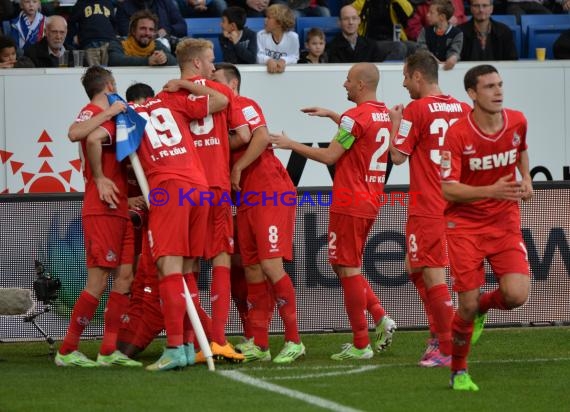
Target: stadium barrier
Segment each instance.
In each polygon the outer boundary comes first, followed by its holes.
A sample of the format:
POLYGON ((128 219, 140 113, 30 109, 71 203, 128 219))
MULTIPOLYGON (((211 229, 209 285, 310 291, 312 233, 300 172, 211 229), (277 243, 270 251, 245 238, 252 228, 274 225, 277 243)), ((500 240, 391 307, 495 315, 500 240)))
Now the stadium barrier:
MULTIPOLYGON (((31 289, 35 278, 34 259, 42 260, 48 272, 61 280, 63 286, 51 311, 36 320, 52 337, 62 337, 65 333, 73 305, 84 285, 86 274, 81 217, 82 196, 78 194, 48 194, 42 195, 12 195, 0 196, 0 224, 2 228, 0 252, 0 288, 15 287, 31 289)), ((529 301, 522 308, 509 312, 490 311, 489 323, 494 326, 517 325, 569 324, 570 320, 570 182, 535 183, 535 196, 532 201, 522 204, 522 229, 528 252, 532 275, 532 285, 529 301)), ((294 261, 285 265, 296 286, 299 328, 304 332, 324 332, 349 330, 349 323, 344 311, 342 292, 339 282, 329 266, 327 258, 327 236, 329 188, 312 188, 299 191, 297 198, 297 212, 294 242, 294 261)), ((363 272, 388 312, 396 321, 400 328, 424 328, 427 324, 419 297, 404 270, 406 202, 390 201, 382 208, 367 242, 363 264, 363 272)), ((0 317, 0 341, 42 338, 37 330, 23 320, 22 316, 0 317)), ((95 320, 86 330, 85 336, 97 337, 102 335, 102 304, 100 304, 95 320)), ((209 311, 208 278, 208 267, 204 266, 199 284, 205 308, 209 311)), ((228 330, 231 335, 242 332, 237 313, 232 306, 228 330)), ((281 332, 283 327, 276 313, 270 328, 271 332, 281 332)), ((487 266, 488 290, 497 286, 487 266)), ((387 191, 407 191, 405 186, 388 186, 387 191)))

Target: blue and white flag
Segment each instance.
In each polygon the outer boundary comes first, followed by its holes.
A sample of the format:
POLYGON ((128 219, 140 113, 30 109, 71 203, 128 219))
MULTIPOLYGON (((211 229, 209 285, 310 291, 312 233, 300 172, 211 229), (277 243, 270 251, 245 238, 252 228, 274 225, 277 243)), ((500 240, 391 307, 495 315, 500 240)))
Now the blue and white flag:
MULTIPOLYGON (((127 105, 127 113, 119 113, 116 117, 116 157, 118 161, 121 161, 132 153, 138 149, 143 136, 146 124, 146 120, 137 113, 134 109, 127 105)), ((118 94, 109 94, 107 97, 110 105, 119 100, 127 104, 118 94)))

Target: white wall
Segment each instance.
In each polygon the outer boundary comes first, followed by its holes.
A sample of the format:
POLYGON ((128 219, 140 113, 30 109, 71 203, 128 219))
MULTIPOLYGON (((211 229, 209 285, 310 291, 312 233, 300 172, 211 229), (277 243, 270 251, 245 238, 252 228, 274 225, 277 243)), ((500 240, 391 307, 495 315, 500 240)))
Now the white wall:
MULTIPOLYGON (((67 129, 87 99, 80 82, 82 68, 1 70, 0 75, 0 91, 4 97, 0 107, 0 161, 0 192, 12 193, 45 190, 60 187, 67 191, 83 189, 82 176, 76 168, 77 147, 66 139, 67 129), (37 142, 45 131, 53 142, 37 142), (42 148, 45 156, 52 157, 39 157, 42 148)), ((563 178, 563 166, 570 166, 570 132, 566 117, 570 110, 570 62, 556 61, 539 62, 531 61, 494 63, 501 73, 505 86, 505 106, 523 111, 529 120, 528 138, 531 167, 542 166, 547 168, 555 181, 563 178)), ((323 106, 342 112, 353 105, 347 99, 343 85, 349 65, 306 65, 290 66, 284 74, 268 75, 262 66, 240 66, 243 76, 242 93, 257 100, 263 108, 271 130, 277 131, 284 130, 292 137, 303 142, 329 142, 337 129, 329 120, 310 117, 300 112, 300 108, 310 106, 323 106)), ((113 68, 119 91, 123 95, 128 86, 136 81, 146 82, 158 91, 167 80, 178 77, 178 68, 113 68)), ((381 80, 378 98, 389 106, 410 101, 406 90, 402 86, 402 64, 380 64, 381 80)), ((474 64, 461 62, 450 72, 440 72, 440 81, 443 91, 463 100, 469 100, 463 89, 463 75, 474 64)), ((309 161, 304 170, 298 186, 329 186, 331 181, 325 166, 309 161)), ((391 184, 406 184, 408 179, 407 166, 396 168, 390 180, 391 184)), ((290 152, 278 151, 278 156, 286 165, 290 152)), ((537 180, 544 180, 543 176, 537 176, 537 180)))

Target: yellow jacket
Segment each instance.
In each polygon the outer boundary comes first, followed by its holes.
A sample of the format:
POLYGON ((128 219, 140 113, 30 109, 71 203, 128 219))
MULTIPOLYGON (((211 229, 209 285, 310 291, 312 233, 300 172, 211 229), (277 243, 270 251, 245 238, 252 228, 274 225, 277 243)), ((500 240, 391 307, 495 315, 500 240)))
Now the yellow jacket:
MULTIPOLYGON (((414 13, 414 8, 410 1, 406 0, 390 0, 390 18, 393 24, 398 24, 402 25, 402 28, 400 38, 402 40, 408 40, 404 30, 405 22, 398 21, 398 18, 394 9, 395 6, 400 8, 403 13, 409 18, 414 13)), ((355 0, 351 5, 355 8, 360 15, 364 6, 366 1, 375 1, 373 0, 355 0)), ((366 28, 368 21, 361 16, 361 22, 358 31, 360 35, 364 36, 366 32, 366 28)))

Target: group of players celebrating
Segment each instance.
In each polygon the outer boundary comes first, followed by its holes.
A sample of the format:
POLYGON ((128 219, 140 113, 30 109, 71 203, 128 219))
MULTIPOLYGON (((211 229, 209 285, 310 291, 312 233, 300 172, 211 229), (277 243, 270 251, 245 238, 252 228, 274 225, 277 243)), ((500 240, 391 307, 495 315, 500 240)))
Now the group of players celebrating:
MULTIPOLYGON (((150 207, 142 225, 142 250, 132 286, 135 246, 127 193, 127 166, 115 160, 115 115, 128 110, 124 103, 108 103, 107 94, 117 92, 113 76, 105 67, 89 67, 81 80, 90 100, 69 130, 70 139, 81 143, 86 183, 83 216, 88 273, 87 283, 72 311, 69 329, 54 361, 60 366, 143 366, 132 358, 165 329, 167 344, 161 357, 146 369, 161 372, 205 361, 186 311, 185 286, 189 289, 215 358, 233 362, 272 361, 267 331, 276 305, 285 330, 285 344, 273 362, 287 364, 306 354, 298 332, 294 286, 283 267, 283 259, 291 260, 296 207, 277 204, 240 203, 235 219, 237 241, 234 246, 234 223, 229 203, 216 201, 231 191, 288 193, 295 188, 272 148, 290 149, 310 159, 336 167, 332 190, 349 187, 359 193, 382 194, 389 158, 397 165, 410 160, 410 191, 421 192, 421 200, 408 208, 406 268, 423 302, 432 334, 419 366, 452 368, 450 386, 456 390, 478 391, 466 368, 470 345, 479 338, 489 309, 512 309, 527 302, 530 281, 527 255, 520 231, 519 200, 530 200, 532 192, 526 141, 526 118, 519 112, 503 108, 503 83, 496 69, 488 64, 472 67, 463 81, 474 108, 442 93, 438 84, 438 62, 428 51, 419 51, 405 59, 403 84, 413 100, 405 109, 400 104, 390 109, 376 98, 380 74, 375 64, 358 63, 350 68, 344 86, 354 107, 341 114, 318 107, 302 109, 311 116, 329 117, 339 127, 328 148, 308 147, 282 134, 270 134, 258 103, 239 94, 241 79, 238 69, 230 64, 215 65, 212 44, 204 39, 184 39, 176 49, 182 79, 170 81, 160 93, 129 106, 147 121, 138 155, 151 190, 160 188, 174 197, 181 191, 196 197, 197 207, 190 202, 174 202, 150 207), (103 340, 96 362, 77 351, 80 336, 93 315, 112 272, 114 280, 105 311, 103 340), (212 260, 211 317, 202 309, 198 296, 199 258, 212 260), (244 326, 244 342, 234 347, 226 340, 225 331, 232 297, 244 326), (485 281, 483 262, 488 259, 500 286, 490 293, 479 292, 485 281), (459 305, 454 311, 444 271, 449 264, 459 305), (202 191, 209 191, 215 197, 210 205, 197 201, 202 191)), ((342 285, 344 302, 354 339, 330 358, 336 361, 370 359, 374 353, 368 333, 367 310, 375 321, 374 349, 381 352, 389 347, 397 325, 387 314, 361 271, 365 242, 380 208, 372 195, 365 201, 347 205, 332 201, 329 211, 328 258, 342 285)), ((130 203, 144 210, 144 198, 130 203)))

